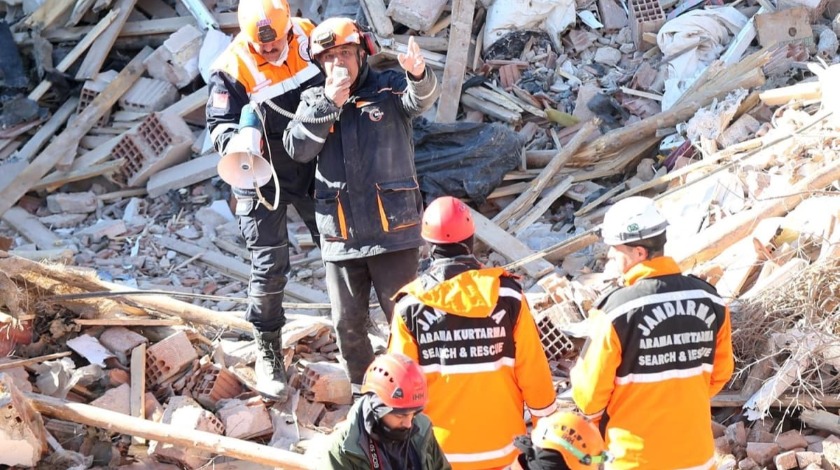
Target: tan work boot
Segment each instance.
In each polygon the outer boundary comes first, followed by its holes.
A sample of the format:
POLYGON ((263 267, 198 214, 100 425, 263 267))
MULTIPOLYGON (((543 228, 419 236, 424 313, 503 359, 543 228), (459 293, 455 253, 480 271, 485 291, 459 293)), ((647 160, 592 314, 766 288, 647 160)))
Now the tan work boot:
POLYGON ((288 399, 287 377, 282 352, 282 342, 281 330, 269 332, 253 331, 258 348, 258 353, 255 365, 256 389, 262 396, 282 402, 288 399))

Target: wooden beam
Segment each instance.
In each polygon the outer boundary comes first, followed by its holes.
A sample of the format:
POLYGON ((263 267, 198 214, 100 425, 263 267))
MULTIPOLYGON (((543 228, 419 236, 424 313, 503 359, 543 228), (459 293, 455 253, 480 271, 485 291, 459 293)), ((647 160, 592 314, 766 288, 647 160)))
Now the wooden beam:
MULTIPOLYGON (((510 261, 515 261, 533 254, 531 250, 523 243, 499 227, 479 212, 471 209, 476 230, 475 235, 478 239, 495 251, 510 261)), ((554 269, 553 265, 542 259, 536 259, 522 265, 523 270, 530 276, 537 279, 554 269)))
POLYGON ((12 207, 2 216, 2 220, 8 224, 17 232, 25 238, 34 243, 40 250, 48 250, 63 246, 65 242, 45 226, 39 219, 22 208, 18 207, 12 207))
MULTIPOLYGON (((176 17, 168 18, 126 22, 124 26, 119 33, 119 38, 130 38, 147 37, 157 35, 169 35, 184 26, 189 25, 197 26, 197 21, 191 16, 176 17)), ((41 32, 44 38, 54 43, 63 42, 77 42, 93 29, 89 26, 68 28, 54 28, 41 32)), ((224 31, 235 32, 239 30, 237 12, 228 12, 215 15, 224 31)), ((17 44, 25 44, 29 36, 27 33, 16 33, 14 37, 17 44)))
POLYGON ((768 106, 776 106, 785 104, 792 100, 816 100, 821 99, 822 95, 820 82, 814 81, 812 82, 798 83, 794 85, 772 89, 760 93, 759 95, 761 102, 768 106))
POLYGON ((116 18, 113 21, 95 40, 91 46, 75 77, 78 80, 82 80, 93 79, 99 72, 109 53, 133 9, 137 0, 117 0, 112 8, 118 11, 116 18))
MULTIPOLYGON (((71 286, 86 292, 100 292, 104 291, 121 292, 137 290, 125 286, 102 281, 84 270, 70 269, 60 266, 38 263, 0 251, 0 271, 13 279, 20 279, 53 293, 51 289, 57 284, 64 286, 71 286), (42 280, 43 284, 37 282, 42 280)), ((193 322, 220 328, 229 328, 240 331, 248 332, 252 331, 252 325, 243 318, 224 312, 218 312, 174 299, 164 295, 139 295, 137 296, 115 296, 110 298, 128 307, 135 306, 149 314, 157 316, 161 314, 188 322, 193 322)))
POLYGON ((74 255, 74 251, 67 248, 55 248, 57 249, 41 250, 24 250, 14 249, 9 252, 15 255, 33 261, 39 262, 44 261, 48 261, 56 263, 69 264, 72 262, 74 255))
POLYGON ((28 29, 41 31, 51 28, 49 27, 70 10, 74 6, 76 2, 63 0, 47 0, 40 4, 38 8, 23 21, 23 25, 28 29))
POLYGON ((38 183, 32 186, 31 190, 36 191, 44 189, 49 191, 53 191, 68 183, 92 178, 97 176, 114 173, 120 170, 125 163, 125 159, 117 159, 106 162, 100 163, 75 170, 67 171, 56 171, 40 180, 38 183))
POLYGON ((393 25, 390 18, 387 14, 384 0, 360 0, 361 7, 370 25, 378 36, 386 37, 391 37, 394 32, 393 25))
POLYGON ((69 351, 61 352, 37 357, 17 360, 13 360, 8 362, 0 363, 0 371, 11 369, 17 367, 24 367, 70 356, 73 353, 69 351))
POLYGON ((720 60, 729 65, 737 63, 741 58, 748 47, 756 36, 757 32, 755 25, 755 16, 770 12, 766 8, 761 6, 754 16, 749 19, 747 23, 737 35, 730 41, 726 51, 721 55, 720 60))
POLYGON ((573 178, 570 176, 552 187, 547 195, 543 196, 537 204, 533 206, 523 215, 514 220, 510 227, 510 231, 517 235, 526 228, 538 220, 549 209, 551 205, 571 188, 573 184, 573 178))
POLYGON ((629 164, 635 161, 643 152, 658 145, 660 138, 656 137, 656 130, 663 128, 670 127, 693 116, 700 107, 707 106, 715 99, 723 96, 737 88, 753 88, 762 85, 765 80, 761 69, 770 57, 766 51, 761 51, 725 68, 719 61, 708 67, 704 73, 680 99, 674 107, 666 111, 607 133, 585 146, 574 156, 568 165, 580 168, 595 165, 597 170, 590 173, 586 179, 602 176, 611 176, 623 170, 629 164))
POLYGON ((152 175, 146 185, 148 196, 154 198, 165 194, 170 190, 184 188, 189 186, 211 178, 217 175, 217 165, 220 160, 219 154, 214 152, 162 170, 152 175))
POLYGON ((543 191, 550 184, 552 179, 559 171, 572 157, 586 141, 590 134, 597 129, 600 123, 597 118, 586 123, 578 132, 569 144, 557 153, 531 184, 528 190, 507 206, 492 219, 494 223, 504 229, 509 227, 511 221, 521 216, 532 208, 533 204, 543 191))
POLYGON ((536 260, 540 260, 547 257, 551 257, 557 259, 561 259, 571 254, 584 249, 598 241, 600 239, 597 227, 581 234, 572 237, 552 246, 523 257, 512 262, 505 266, 508 270, 536 260))
POLYGON ((209 92, 209 88, 206 84, 205 86, 186 96, 163 110, 162 113, 174 113, 181 117, 191 113, 205 106, 208 100, 209 92))
MULTIPOLYGON (((88 32, 82 40, 78 42, 74 48, 56 65, 55 69, 61 72, 66 72, 69 68, 94 42, 102 33, 117 17, 118 10, 111 10, 88 32)), ((43 80, 28 96, 29 100, 37 101, 49 90, 53 83, 48 80, 43 80)))
MULTIPOLYGON (((145 420, 146 366, 146 343, 141 343, 132 350, 130 361, 130 415, 136 418, 145 420)), ((141 437, 134 436, 132 440, 134 444, 145 445, 145 440, 141 437)))
POLYGON ((812 428, 821 430, 828 431, 834 434, 840 434, 840 417, 835 413, 831 413, 824 410, 802 410, 799 417, 800 420, 812 428))
POLYGON ((300 469, 304 470, 312 468, 311 460, 303 455, 253 442, 241 440, 193 429, 181 429, 171 425, 145 420, 89 405, 68 402, 63 400, 36 394, 25 394, 37 410, 44 415, 72 422, 98 427, 112 432, 134 436, 187 448, 196 448, 216 454, 287 469, 300 469))
POLYGON ((182 320, 176 318, 170 319, 140 318, 105 318, 99 319, 95 318, 93 319, 73 319, 74 323, 81 326, 123 326, 127 327, 168 326, 175 326, 185 324, 182 320))
POLYGON ((53 137, 58 129, 68 120, 70 116, 76 109, 78 103, 78 99, 74 97, 67 100, 58 108, 52 116, 26 143, 16 154, 16 158, 29 162, 37 153, 49 139, 53 137))
POLYGON ((452 22, 449 33, 449 44, 442 82, 442 92, 438 102, 438 109, 435 122, 455 122, 461 95, 461 89, 467 61, 471 37, 473 20, 476 0, 453 0, 452 7, 452 22))
POLYGON ((133 127, 132 129, 113 137, 107 141, 99 145, 95 148, 83 154, 76 158, 70 168, 70 171, 84 170, 86 168, 97 164, 109 158, 113 149, 127 133, 133 131, 133 127))
POLYGON ((151 49, 146 48, 139 52, 124 68, 110 84, 79 115, 60 135, 56 137, 46 149, 27 166, 15 180, 0 190, 0 215, 4 214, 12 206, 38 181, 56 164, 69 149, 75 149, 78 142, 105 113, 142 74, 146 68, 142 61, 152 53, 151 49))
MULTIPOLYGON (((517 124, 521 122, 522 118, 521 113, 509 109, 496 103, 485 100, 465 93, 460 95, 460 102, 464 105, 475 110, 480 111, 487 115, 503 121, 510 124, 517 124)), ((442 98, 438 103, 443 103, 442 98)))

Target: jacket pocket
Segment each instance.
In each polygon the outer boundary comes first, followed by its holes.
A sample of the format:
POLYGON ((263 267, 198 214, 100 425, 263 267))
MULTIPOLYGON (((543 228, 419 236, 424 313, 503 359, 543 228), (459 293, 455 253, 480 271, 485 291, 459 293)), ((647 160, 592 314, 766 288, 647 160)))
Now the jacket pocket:
POLYGON ((247 216, 251 215, 254 210, 256 206, 256 202, 254 197, 246 196, 236 196, 235 212, 234 210, 235 216, 247 216))
POLYGON ((315 210, 316 224, 320 234, 324 236, 326 240, 346 240, 348 237, 346 219, 340 198, 340 194, 339 190, 315 190, 315 210))
POLYGON ((377 183, 377 200, 382 228, 386 232, 392 232, 419 224, 421 220, 421 208, 419 188, 415 177, 403 180, 385 183, 377 183))

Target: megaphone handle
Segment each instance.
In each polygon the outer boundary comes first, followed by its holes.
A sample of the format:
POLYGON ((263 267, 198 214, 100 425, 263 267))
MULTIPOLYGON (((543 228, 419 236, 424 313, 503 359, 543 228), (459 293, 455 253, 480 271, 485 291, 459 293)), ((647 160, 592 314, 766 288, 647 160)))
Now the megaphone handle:
POLYGON ((271 160, 271 154, 269 149, 269 164, 271 168, 272 175, 272 179, 274 182, 275 190, 274 203, 270 204, 263 196, 255 178, 254 188, 256 192, 258 203, 262 204, 270 211, 276 210, 279 205, 280 190, 279 183, 279 179, 272 161, 271 160))
MULTIPOLYGON (((254 188, 257 195, 257 200, 258 204, 263 204, 269 211, 273 211, 278 208, 280 195, 279 178, 274 167, 270 145, 266 141, 265 145, 268 155, 268 160, 274 182, 275 190, 274 203, 272 204, 265 199, 260 190, 259 186, 256 182, 256 178, 254 178, 254 188)), ((246 120, 256 119, 256 121, 261 127, 263 138, 266 134, 265 124, 263 116, 258 111, 257 104, 252 101, 247 104, 243 109, 245 112, 242 117, 246 120), (249 115, 245 119, 245 114, 249 115)), ((252 126, 258 129, 260 127, 252 126)), ((266 102, 270 103, 270 99, 266 102)))

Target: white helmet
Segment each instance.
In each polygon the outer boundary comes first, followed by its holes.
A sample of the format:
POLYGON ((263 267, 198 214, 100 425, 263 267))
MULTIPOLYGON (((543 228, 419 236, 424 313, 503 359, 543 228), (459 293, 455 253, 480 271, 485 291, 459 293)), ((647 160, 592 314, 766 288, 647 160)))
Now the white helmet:
POLYGON ((654 201, 650 198, 637 196, 624 199, 611 206, 605 215, 601 231, 604 241, 608 245, 620 245, 651 238, 661 234, 665 232, 668 222, 657 209, 654 201))

